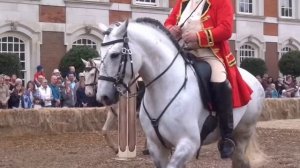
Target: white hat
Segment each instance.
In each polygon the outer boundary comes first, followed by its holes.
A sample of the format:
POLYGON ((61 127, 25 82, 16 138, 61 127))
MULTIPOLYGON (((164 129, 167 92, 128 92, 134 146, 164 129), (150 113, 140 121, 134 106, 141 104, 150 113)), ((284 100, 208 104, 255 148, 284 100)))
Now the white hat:
POLYGON ((53 73, 59 73, 61 72, 57 69, 55 69, 54 68, 53 73))
POLYGON ((84 77, 84 73, 79 73, 79 77, 84 77))

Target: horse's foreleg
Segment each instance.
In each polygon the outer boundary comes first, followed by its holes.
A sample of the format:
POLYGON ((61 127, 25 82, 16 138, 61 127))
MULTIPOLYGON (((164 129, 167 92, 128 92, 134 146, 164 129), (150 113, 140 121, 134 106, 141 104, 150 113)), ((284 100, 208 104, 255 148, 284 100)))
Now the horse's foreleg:
POLYGON ((108 133, 108 132, 111 128, 113 124, 116 120, 117 116, 111 111, 110 107, 107 107, 108 111, 106 121, 102 129, 102 132, 104 137, 106 141, 108 146, 112 148, 117 154, 118 151, 117 144, 113 142, 111 138, 108 133))
POLYGON ((170 153, 170 150, 166 149, 164 146, 163 147, 160 141, 156 142, 156 143, 148 139, 147 138, 148 150, 149 148, 150 155, 154 161, 156 168, 166 168, 168 163, 168 157, 170 153))
POLYGON ((184 168, 187 161, 191 160, 192 158, 196 153, 197 149, 198 149, 200 144, 200 140, 196 140, 198 141, 197 143, 195 139, 194 143, 192 140, 188 139, 182 139, 177 145, 174 153, 172 157, 171 158, 170 162, 167 167, 168 168, 184 168))

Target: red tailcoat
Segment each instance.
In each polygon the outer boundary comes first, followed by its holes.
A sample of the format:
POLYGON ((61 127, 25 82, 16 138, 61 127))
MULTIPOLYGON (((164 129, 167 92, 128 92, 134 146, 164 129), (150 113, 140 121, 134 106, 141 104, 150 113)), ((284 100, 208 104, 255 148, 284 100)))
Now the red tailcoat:
MULTIPOLYGON (((213 53, 224 65, 227 72, 227 77, 230 82, 232 87, 233 97, 233 107, 239 107, 243 106, 247 104, 251 98, 252 89, 245 83, 240 74, 237 68, 236 61, 234 56, 231 52, 230 47, 228 40, 232 36, 233 18, 233 11, 232 4, 231 0, 205 0, 205 4, 199 24, 203 24, 203 29, 197 33, 199 46, 203 48, 210 48, 213 53)), ((182 13, 188 2, 188 0, 177 0, 176 4, 173 10, 168 18, 165 23, 165 27, 169 28, 174 25, 177 25, 180 19, 182 13)))

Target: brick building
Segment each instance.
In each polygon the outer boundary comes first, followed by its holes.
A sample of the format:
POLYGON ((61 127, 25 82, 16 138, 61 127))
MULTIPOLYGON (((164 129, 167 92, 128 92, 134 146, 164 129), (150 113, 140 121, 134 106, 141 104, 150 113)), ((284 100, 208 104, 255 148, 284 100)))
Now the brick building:
MULTIPOLYGON (((18 54, 21 61, 23 72, 23 77, 26 81, 30 80, 35 72, 36 66, 40 64, 44 66, 48 77, 54 68, 58 66, 60 60, 67 51, 76 45, 88 45, 99 50, 102 36, 97 26, 100 22, 108 25, 116 21, 125 20, 126 18, 151 17, 159 20, 162 22, 166 19, 176 0, 66 0, 0 0, 0 52, 12 52, 18 54)), ((300 50, 300 2, 297 0, 232 0, 236 13, 235 17, 234 32, 230 41, 232 49, 236 56, 239 64, 244 57, 257 57, 265 59, 271 76, 277 77, 279 73, 277 63, 282 53, 292 50, 300 50)))

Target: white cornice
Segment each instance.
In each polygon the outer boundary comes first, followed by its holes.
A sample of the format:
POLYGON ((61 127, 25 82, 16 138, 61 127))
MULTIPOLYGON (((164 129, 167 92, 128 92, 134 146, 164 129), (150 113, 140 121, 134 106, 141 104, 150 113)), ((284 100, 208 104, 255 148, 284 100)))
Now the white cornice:
POLYGON ((95 1, 89 0, 84 0, 86 1, 80 0, 64 0, 64 1, 66 5, 66 7, 82 8, 97 9, 104 9, 109 10, 111 5, 111 3, 107 0, 93 0, 95 1))
POLYGON ((0 0, 0 2, 8 3, 12 3, 25 4, 36 4, 36 5, 40 4, 41 0, 0 0))
POLYGON ((170 10, 170 8, 162 7, 145 6, 138 5, 131 5, 132 11, 133 12, 147 13, 160 14, 169 14, 170 10))

